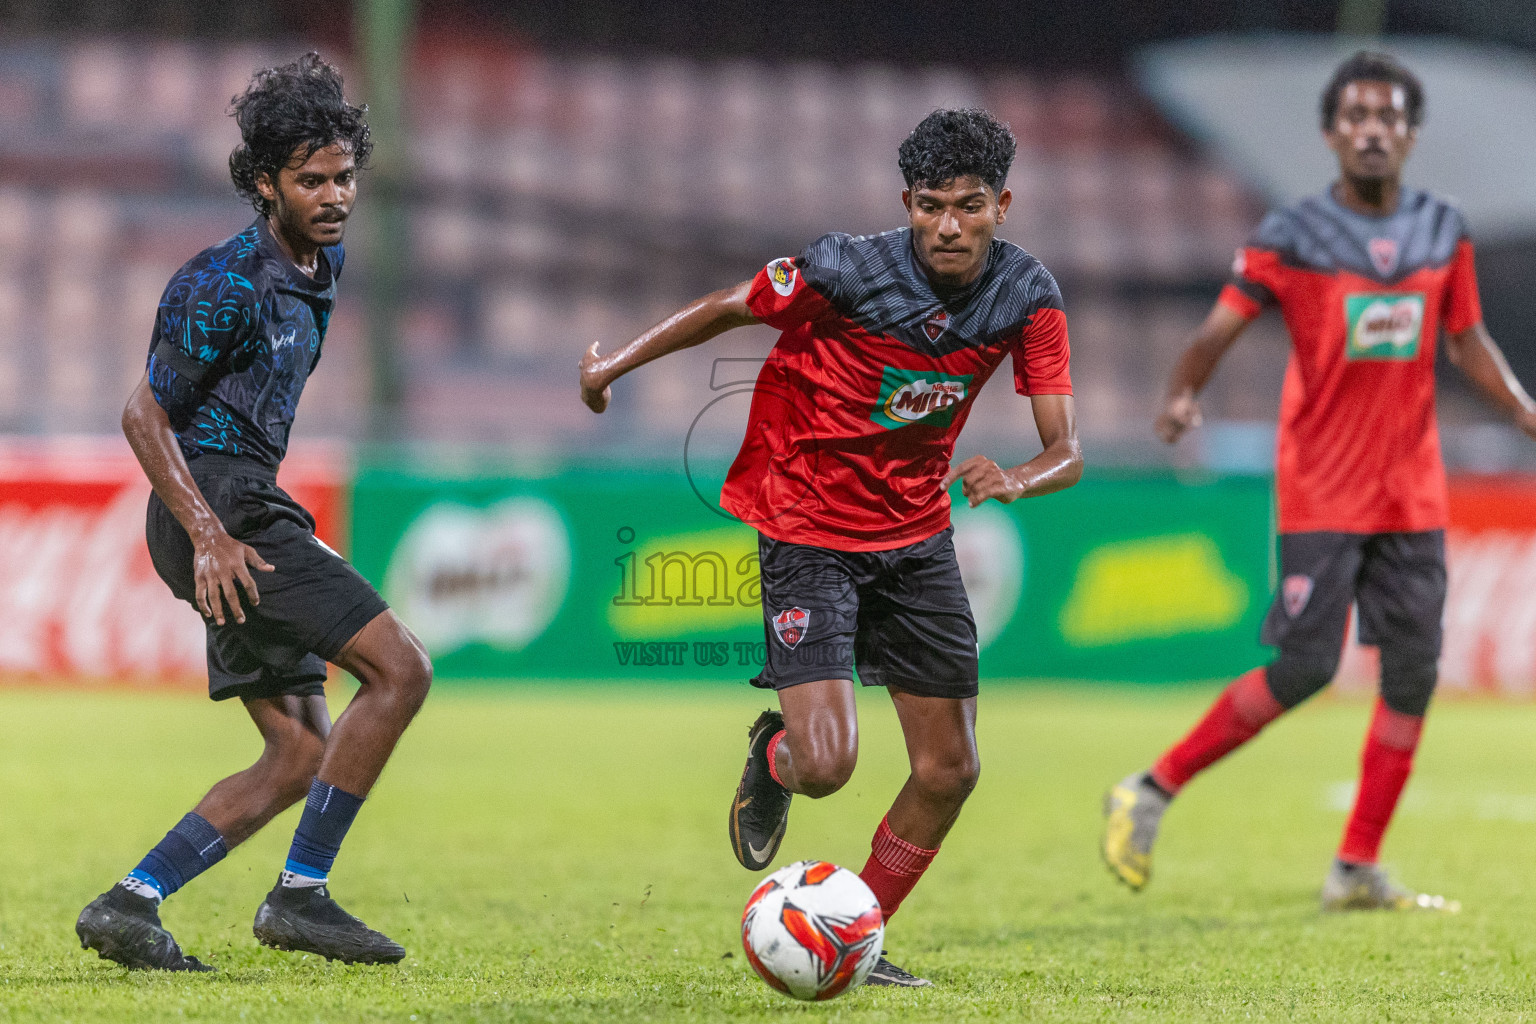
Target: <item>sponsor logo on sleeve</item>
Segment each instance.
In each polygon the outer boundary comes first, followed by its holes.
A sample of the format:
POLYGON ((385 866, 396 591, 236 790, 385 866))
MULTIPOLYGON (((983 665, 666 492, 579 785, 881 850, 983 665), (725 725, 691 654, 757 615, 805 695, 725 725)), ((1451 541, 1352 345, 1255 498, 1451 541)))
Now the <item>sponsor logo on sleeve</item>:
POLYGON ((796 285, 798 271, 793 258, 781 258, 768 263, 766 270, 770 283, 777 294, 783 297, 790 297, 796 285))
POLYGON ((789 649, 793 649, 803 640, 809 625, 810 611, 797 607, 791 607, 775 615, 771 620, 773 628, 780 641, 789 649))
POLYGON ((1282 600, 1287 615, 1293 619, 1299 616, 1307 606, 1314 589, 1314 581, 1311 577, 1300 574, 1286 576, 1282 585, 1282 600))
POLYGON ((1384 277, 1390 275, 1396 267, 1398 262, 1399 248, 1397 243, 1394 239, 1386 238, 1372 238, 1368 244, 1368 249, 1371 260, 1379 274, 1384 277))
POLYGON ((920 422, 930 426, 948 427, 969 395, 969 387, 975 375, 949 375, 931 371, 914 371, 886 367, 883 372, 879 396, 870 417, 872 421, 889 429, 893 429, 920 422))
POLYGON ((1379 361, 1412 360, 1419 355, 1424 322, 1425 294, 1416 293, 1361 293, 1348 295, 1344 298, 1347 329, 1346 356, 1349 360, 1372 360, 1379 361))

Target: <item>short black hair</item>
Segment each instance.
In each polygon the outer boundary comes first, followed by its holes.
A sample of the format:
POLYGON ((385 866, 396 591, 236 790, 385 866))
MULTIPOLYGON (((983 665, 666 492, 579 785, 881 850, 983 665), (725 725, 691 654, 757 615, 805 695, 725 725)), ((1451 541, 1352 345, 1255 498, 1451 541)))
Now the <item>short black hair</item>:
POLYGON ((237 192, 251 203, 263 217, 271 212, 269 203, 257 192, 256 181, 263 173, 274 177, 297 156, 306 161, 316 151, 338 142, 352 151, 358 169, 365 167, 373 146, 365 116, 368 108, 350 104, 344 99, 342 74, 313 50, 292 63, 257 71, 244 93, 232 99, 230 111, 240 128, 242 143, 230 154, 229 169, 237 192))
POLYGON ((982 108, 938 109, 923 119, 902 143, 898 153, 898 163, 908 188, 943 187, 962 177, 976 177, 996 193, 1002 192, 1016 149, 1015 138, 1009 128, 982 108))
POLYGON ((1418 128, 1423 121, 1424 93, 1421 81, 1393 56, 1379 52, 1360 50, 1340 64, 1322 93, 1320 106, 1322 127, 1325 132, 1333 129, 1337 114, 1340 95, 1346 86, 1354 82, 1383 82, 1402 87, 1405 95, 1409 127, 1418 128))

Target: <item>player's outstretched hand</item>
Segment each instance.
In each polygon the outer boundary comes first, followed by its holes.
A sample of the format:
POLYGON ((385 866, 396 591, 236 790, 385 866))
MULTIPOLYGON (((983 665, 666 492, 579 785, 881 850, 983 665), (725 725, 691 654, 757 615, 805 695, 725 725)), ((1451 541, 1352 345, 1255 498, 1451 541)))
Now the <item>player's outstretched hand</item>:
POLYGON ((581 395, 582 401, 594 412, 599 414, 605 411, 611 399, 611 388, 604 381, 604 376, 596 369, 600 359, 598 352, 598 343, 594 341, 579 362, 581 395))
POLYGON ((1155 429, 1163 441, 1169 444, 1175 444, 1190 428, 1202 425, 1201 409, 1194 395, 1183 391, 1168 398, 1163 411, 1156 421, 1155 429))
POLYGON ((998 466, 994 461, 984 456, 977 455, 952 468, 943 480, 942 489, 947 490, 957 480, 962 481, 962 491, 972 509, 991 497, 1006 505, 1024 495, 1025 489, 1023 485, 998 466))
POLYGON ((243 588, 252 607, 259 604, 259 592, 248 566, 264 572, 273 572, 275 567, 267 563, 255 549, 235 539, 221 529, 194 541, 195 602, 203 615, 222 627, 226 622, 226 614, 236 622, 243 624, 246 620, 236 583, 243 588))

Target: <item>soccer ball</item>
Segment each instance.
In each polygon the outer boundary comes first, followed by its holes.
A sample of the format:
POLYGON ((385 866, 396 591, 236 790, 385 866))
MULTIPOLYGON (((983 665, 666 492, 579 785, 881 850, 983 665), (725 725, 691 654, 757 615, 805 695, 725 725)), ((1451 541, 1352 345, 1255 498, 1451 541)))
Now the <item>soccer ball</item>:
POLYGON ((749 964, 770 987, 800 1000, 828 1000, 864 982, 881 954, 884 929, 882 911, 874 894, 857 874, 827 862, 806 860, 794 863, 775 872, 754 889, 742 916, 742 942, 749 964))

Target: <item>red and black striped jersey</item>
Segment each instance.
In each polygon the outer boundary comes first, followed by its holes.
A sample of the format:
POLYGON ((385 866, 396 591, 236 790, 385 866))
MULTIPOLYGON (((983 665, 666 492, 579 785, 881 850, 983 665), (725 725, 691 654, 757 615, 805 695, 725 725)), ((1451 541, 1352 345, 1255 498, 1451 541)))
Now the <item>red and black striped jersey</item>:
POLYGON ((758 319, 783 332, 756 379, 747 434, 722 488, 722 506, 772 539, 852 551, 883 550, 911 544, 938 533, 949 525, 949 499, 940 485, 975 396, 1006 356, 1012 355, 1016 388, 1022 395, 1071 394, 1067 327, 1057 284, 1040 262, 1016 245, 994 239, 984 272, 972 284, 953 292, 935 289, 916 261, 908 228, 871 236, 825 235, 796 258, 771 261, 754 279, 747 305, 758 319))
POLYGON ((1396 212, 1375 218, 1346 209, 1327 192, 1268 215, 1236 259, 1233 279, 1219 300, 1245 318, 1255 318, 1266 305, 1278 304, 1293 344, 1282 391, 1277 444, 1277 484, 1280 531, 1410 532, 1445 528, 1448 519, 1447 494, 1435 415, 1435 352, 1441 328, 1459 333, 1482 320, 1471 244, 1463 217, 1454 206, 1426 192, 1404 188, 1396 212))

